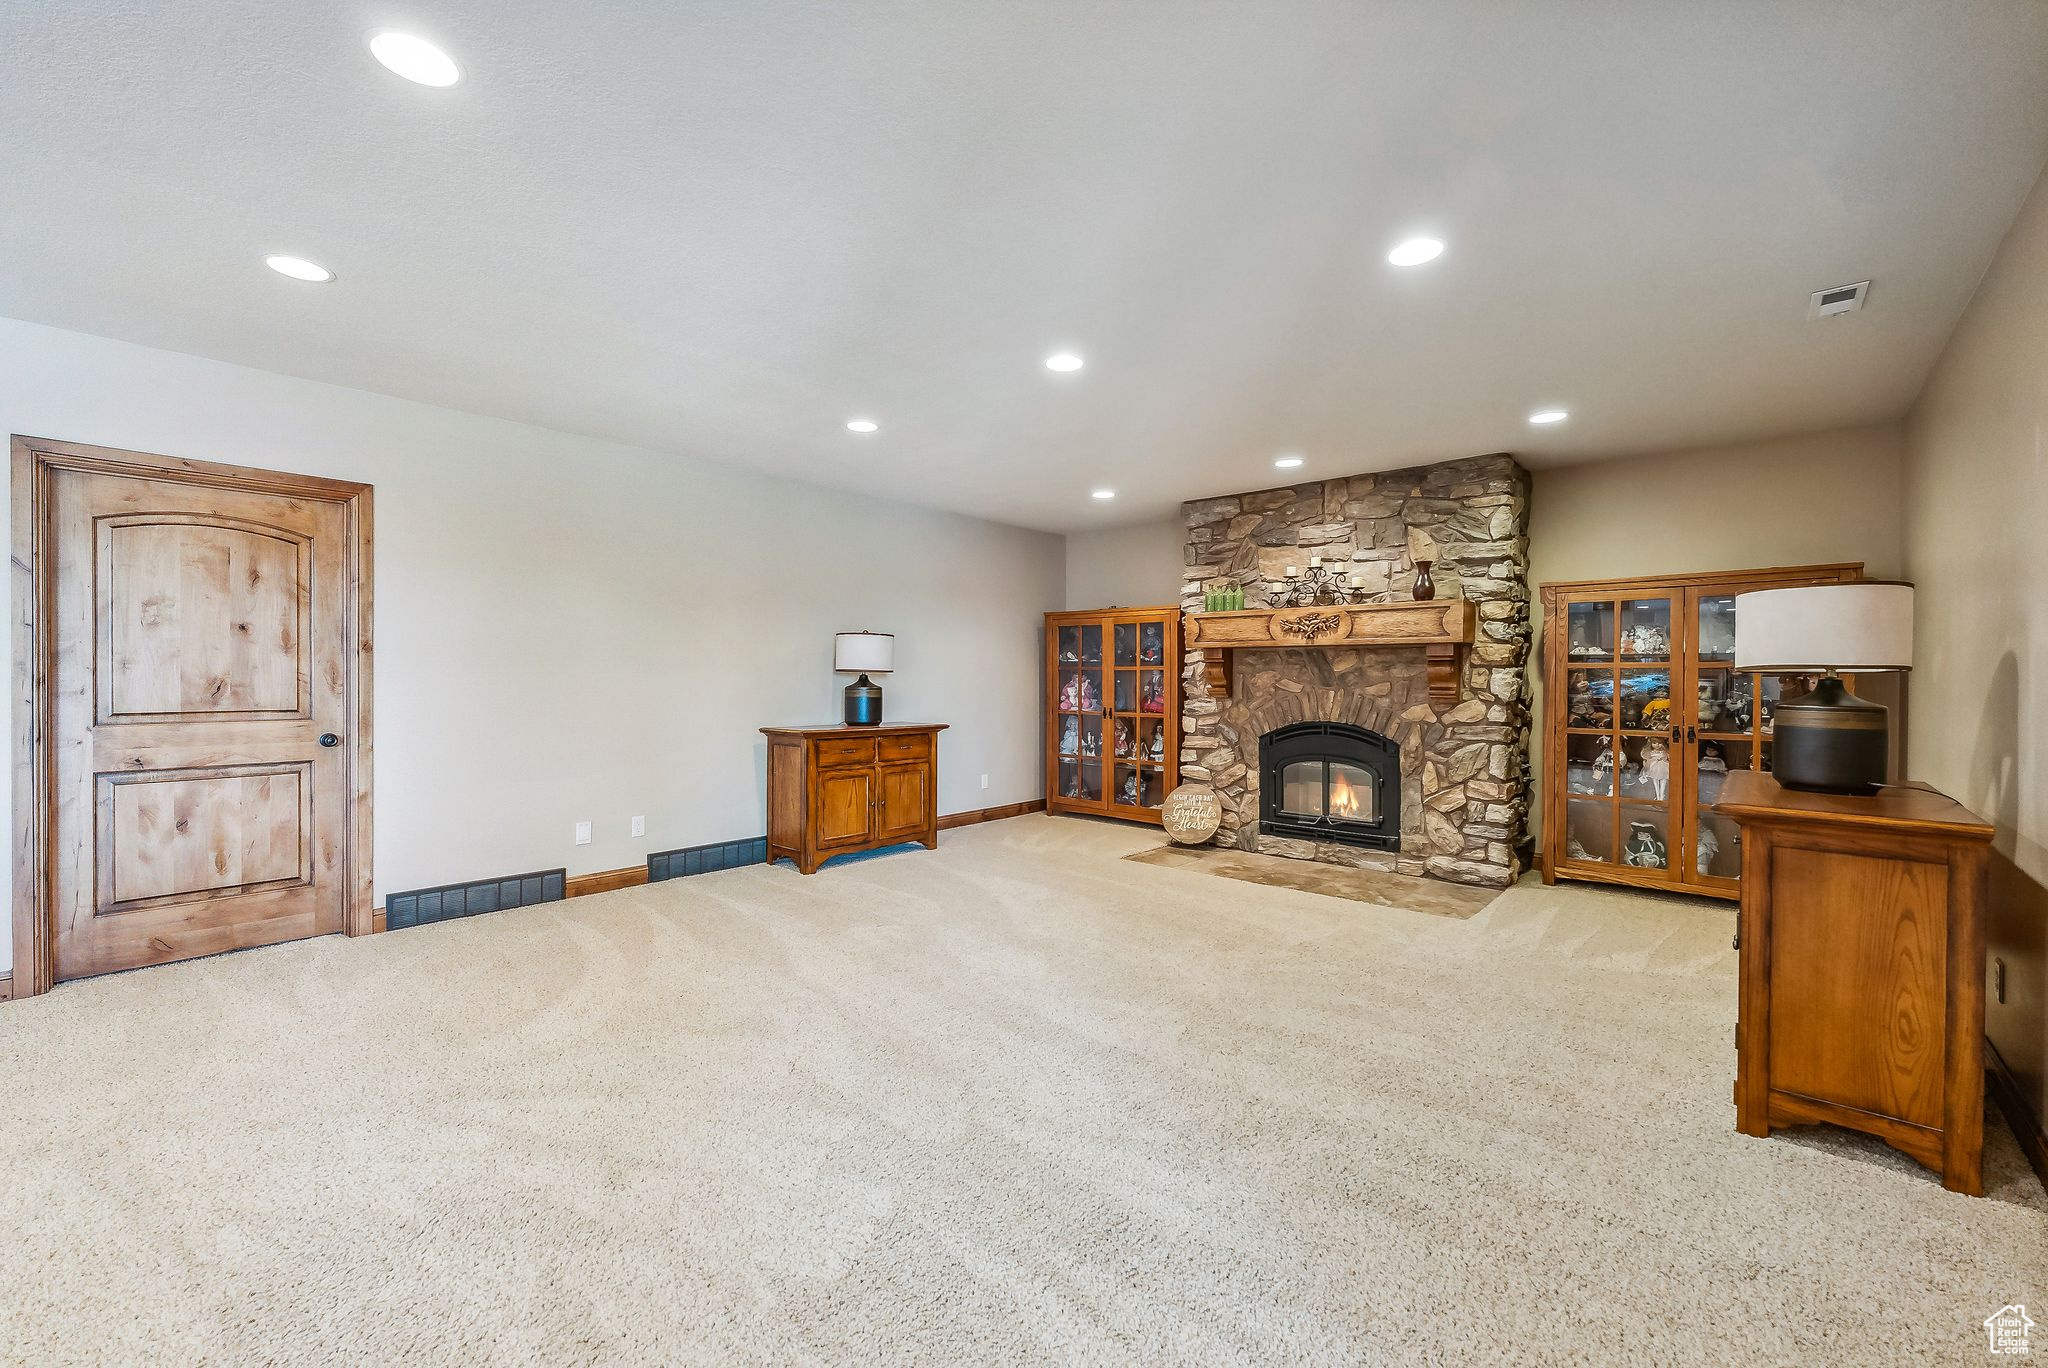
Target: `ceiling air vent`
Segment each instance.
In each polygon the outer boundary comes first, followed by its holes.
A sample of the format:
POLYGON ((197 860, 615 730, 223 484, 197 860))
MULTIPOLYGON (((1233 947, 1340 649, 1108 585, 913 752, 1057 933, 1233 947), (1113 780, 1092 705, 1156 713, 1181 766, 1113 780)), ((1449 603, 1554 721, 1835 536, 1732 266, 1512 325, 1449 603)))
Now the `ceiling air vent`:
POLYGON ((1809 318, 1823 318, 1860 310, 1863 306, 1869 289, 1870 281, 1864 281, 1816 292, 1810 296, 1809 318))

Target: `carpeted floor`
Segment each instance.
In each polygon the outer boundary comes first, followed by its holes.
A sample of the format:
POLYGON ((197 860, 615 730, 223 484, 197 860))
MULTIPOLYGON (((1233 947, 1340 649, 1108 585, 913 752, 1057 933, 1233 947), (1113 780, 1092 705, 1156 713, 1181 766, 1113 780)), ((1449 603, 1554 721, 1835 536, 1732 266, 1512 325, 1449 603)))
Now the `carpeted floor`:
POLYGON ((0 1357, 49 1363, 1239 1363, 1912 1364, 1984 1362, 1983 1319, 2010 1301, 2048 1307, 2048 1206, 2002 1123, 1992 1125, 1986 1200, 1964 1199, 1875 1143, 1817 1132, 1760 1142, 1732 1131, 1734 969, 1728 908, 1576 889, 1517 888, 1463 921, 1125 861, 1156 832, 1033 816, 946 834, 940 847, 801 876, 758 867, 349 942, 332 938, 89 982, 0 1009, 0 1357))

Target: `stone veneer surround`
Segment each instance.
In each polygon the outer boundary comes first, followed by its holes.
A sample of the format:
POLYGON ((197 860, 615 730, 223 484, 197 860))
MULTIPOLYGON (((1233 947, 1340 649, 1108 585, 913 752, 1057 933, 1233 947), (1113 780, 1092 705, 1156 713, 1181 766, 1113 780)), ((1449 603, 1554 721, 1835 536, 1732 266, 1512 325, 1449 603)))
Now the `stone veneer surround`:
POLYGON ((1267 606, 1266 584, 1314 554, 1349 561, 1361 549, 1368 589, 1405 600, 1413 593, 1410 529, 1426 533, 1439 548, 1433 571, 1439 598, 1460 595, 1477 603, 1478 633, 1463 662, 1463 696, 1453 705, 1429 701, 1426 658, 1421 647, 1244 648, 1236 652, 1232 696, 1210 697, 1197 652, 1186 655, 1180 777, 1216 789, 1224 814, 1216 845, 1502 887, 1517 877, 1529 798, 1526 662, 1530 633, 1528 563, 1528 474, 1508 455, 1492 455, 1186 503, 1186 611, 1200 611, 1204 585, 1222 580, 1243 584, 1247 607, 1267 606), (1260 834, 1258 738, 1299 720, 1346 722, 1380 732, 1401 746, 1402 833, 1399 853, 1260 834))

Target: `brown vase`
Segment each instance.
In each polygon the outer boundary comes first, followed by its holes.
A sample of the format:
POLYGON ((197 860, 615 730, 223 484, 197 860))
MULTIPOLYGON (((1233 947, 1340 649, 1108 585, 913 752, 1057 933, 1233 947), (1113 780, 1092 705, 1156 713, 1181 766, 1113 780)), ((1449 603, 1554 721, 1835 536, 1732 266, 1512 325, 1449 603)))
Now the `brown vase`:
POLYGON ((1415 566, 1416 573, 1412 594, 1413 599, 1417 601, 1425 601, 1433 599, 1435 592, 1435 584, 1430 572, 1432 562, 1427 561, 1416 561, 1415 566))

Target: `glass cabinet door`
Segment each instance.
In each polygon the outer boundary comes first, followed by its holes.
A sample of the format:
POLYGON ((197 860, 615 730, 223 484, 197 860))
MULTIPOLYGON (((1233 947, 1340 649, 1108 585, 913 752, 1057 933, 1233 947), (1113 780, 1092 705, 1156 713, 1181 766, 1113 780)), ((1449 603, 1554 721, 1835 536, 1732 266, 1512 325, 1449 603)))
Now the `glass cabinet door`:
POLYGON ((1689 714, 1683 718, 1684 760, 1692 775, 1693 797, 1688 836, 1690 848, 1681 873, 1686 883, 1732 890, 1740 886, 1741 834, 1737 824, 1711 810, 1729 773, 1742 769, 1770 771, 1774 713, 1781 700, 1799 696, 1815 684, 1810 677, 1765 675, 1735 670, 1736 597, 1744 588, 1691 592, 1695 650, 1689 714))
POLYGON ((1680 792, 1673 773, 1673 601, 1668 595, 1575 601, 1566 604, 1566 715, 1562 744, 1566 785, 1564 861, 1570 863, 1626 867, 1667 882, 1679 829, 1680 792))
POLYGON ((1107 751, 1103 713, 1105 707, 1104 630, 1100 623, 1064 624, 1058 630, 1057 692, 1055 717, 1058 757, 1057 795, 1076 802, 1100 803, 1104 797, 1107 751))
POLYGON ((1619 864, 1668 880, 1679 827, 1672 815, 1679 809, 1671 780, 1672 744, 1678 732, 1673 724, 1673 600, 1665 595, 1619 599, 1616 786, 1616 850, 1619 864))
POLYGON ((1619 611, 1614 600, 1573 601, 1566 605, 1566 713, 1562 751, 1566 768, 1565 837, 1562 857, 1569 863, 1607 865, 1616 864, 1615 815, 1617 752, 1617 646, 1619 611))
POLYGON ((1690 715, 1685 718, 1685 760, 1693 780, 1693 813, 1689 831, 1690 847, 1681 872, 1686 882, 1731 888, 1737 885, 1741 862, 1740 831, 1736 823, 1711 811, 1730 771, 1760 767, 1760 749, 1755 732, 1755 701, 1758 676, 1734 671, 1736 606, 1734 592, 1694 592, 1692 617, 1695 657, 1690 715))
POLYGON ((1165 715, 1166 699, 1165 624, 1155 621, 1118 623, 1113 628, 1112 689, 1106 722, 1114 765, 1108 799, 1111 809, 1157 809, 1163 802, 1167 759, 1165 715))

